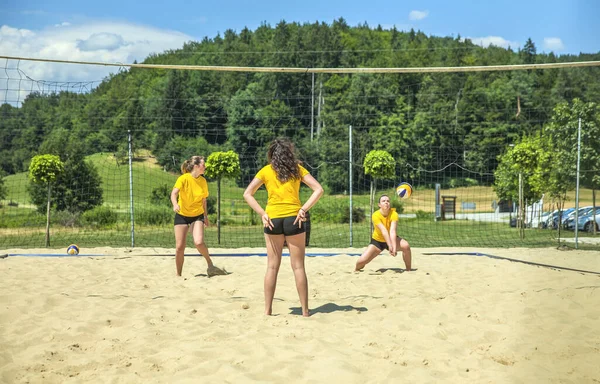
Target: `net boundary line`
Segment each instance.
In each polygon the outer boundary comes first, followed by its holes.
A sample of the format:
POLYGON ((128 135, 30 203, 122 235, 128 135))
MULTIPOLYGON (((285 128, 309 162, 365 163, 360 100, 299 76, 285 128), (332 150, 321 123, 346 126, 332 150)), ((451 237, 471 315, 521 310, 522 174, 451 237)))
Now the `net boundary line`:
POLYGON ((600 61, 591 61, 556 63, 526 64, 504 65, 478 66, 446 67, 420 67, 372 68, 310 68, 288 67, 256 67, 222 66, 177 65, 157 64, 141 64, 137 63, 131 64, 88 61, 80 61, 53 59, 24 57, 0 55, 0 59, 54 63, 88 65, 122 67, 152 69, 168 69, 229 72, 256 72, 287 73, 329 73, 333 74, 368 73, 442 73, 465 72, 478 72, 522 70, 591 67, 596 67, 600 66, 600 61))
MULTIPOLYGON (((557 270, 561 270, 570 271, 588 274, 600 275, 600 272, 571 268, 529 261, 488 254, 477 252, 426 252, 421 255, 430 256, 466 256, 487 257, 493 259, 502 260, 520 263, 557 270)), ((10 253, 0 255, 0 259, 4 259, 10 257, 58 257, 63 258, 98 257, 113 257, 113 255, 99 254, 81 254, 75 255, 43 253, 10 253)), ((211 255, 214 257, 265 257, 268 255, 264 252, 251 252, 249 253, 217 253, 211 255)), ((330 257, 343 255, 356 257, 362 255, 359 253, 349 253, 307 252, 305 257, 330 257)), ((174 257, 174 254, 166 253, 161 254, 142 254, 119 256, 118 259, 136 257, 174 257)), ((189 257, 201 257, 201 254, 190 254, 189 257)), ((281 256, 289 257, 289 253, 285 253, 281 256)))
POLYGON ((470 256, 483 257, 487 257, 492 259, 503 260, 525 264, 535 266, 558 270, 563 270, 583 273, 590 274, 600 275, 600 272, 564 267, 530 261, 523 260, 488 254, 477 252, 428 252, 426 253, 422 253, 423 255, 434 256, 438 255, 445 256, 465 255, 470 256))

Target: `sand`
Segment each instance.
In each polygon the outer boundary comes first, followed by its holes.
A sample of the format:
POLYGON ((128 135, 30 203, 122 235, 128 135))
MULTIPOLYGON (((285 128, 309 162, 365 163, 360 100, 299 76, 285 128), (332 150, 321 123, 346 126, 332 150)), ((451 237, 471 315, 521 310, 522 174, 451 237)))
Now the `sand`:
MULTIPOLYGON (((214 257, 215 263, 231 272, 229 276, 206 277, 206 264, 201 257, 187 257, 181 279, 176 276, 172 249, 127 249, 97 248, 81 250, 82 254, 102 256, 52 257, 10 256, 0 259, 0 383, 177 383, 218 382, 389 383, 394 382, 443 383, 600 383, 600 275, 468 255, 426 255, 432 252, 476 252, 568 268, 600 272, 600 253, 587 251, 544 249, 413 249, 414 272, 406 273, 401 259, 382 254, 360 273, 351 272, 360 249, 314 250, 308 252, 335 252, 340 256, 306 258, 311 318, 302 318, 288 257, 283 259, 274 305, 274 316, 263 316, 263 279, 266 257, 214 257)), ((31 249, 4 249, 0 254, 61 253, 65 250, 31 249)), ((213 253, 265 253, 264 249, 212 249, 213 253)))

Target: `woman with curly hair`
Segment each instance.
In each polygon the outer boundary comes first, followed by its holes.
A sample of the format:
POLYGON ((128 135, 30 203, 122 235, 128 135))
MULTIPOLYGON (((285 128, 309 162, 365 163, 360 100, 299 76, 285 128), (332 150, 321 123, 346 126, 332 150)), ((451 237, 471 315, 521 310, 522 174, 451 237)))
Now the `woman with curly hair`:
POLYGON ((300 300, 303 316, 309 317, 308 298, 308 285, 305 269, 306 212, 318 201, 323 193, 323 189, 319 182, 300 164, 296 157, 294 145, 288 139, 278 138, 271 143, 268 149, 267 156, 269 163, 259 171, 244 192, 244 198, 251 208, 261 216, 264 228, 264 234, 267 251, 267 269, 264 280, 265 310, 266 315, 272 315, 272 306, 284 244, 286 242, 289 249, 291 263, 300 300), (264 210, 254 196, 259 187, 264 184, 268 194, 268 201, 264 210), (302 205, 299 196, 300 182, 304 183, 314 191, 308 200, 302 205))

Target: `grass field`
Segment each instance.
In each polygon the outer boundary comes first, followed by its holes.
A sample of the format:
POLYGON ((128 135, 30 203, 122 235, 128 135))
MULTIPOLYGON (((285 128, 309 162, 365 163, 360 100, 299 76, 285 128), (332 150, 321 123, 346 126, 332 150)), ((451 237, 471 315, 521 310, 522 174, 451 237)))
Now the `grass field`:
MULTIPOLYGON (((399 232, 415 247, 423 248, 432 247, 545 247, 558 245, 556 231, 532 229, 526 230, 524 240, 519 239, 519 231, 504 224, 492 223, 477 223, 456 220, 435 222, 411 219, 401 221, 399 232)), ((101 246, 128 247, 132 245, 130 226, 121 225, 109 230, 96 230, 88 228, 69 228, 54 226, 51 232, 51 247, 65 247, 69 244, 75 243, 84 248, 101 246)), ((350 239, 350 229, 348 224, 323 224, 313 223, 310 238, 310 246, 325 248, 364 247, 369 243, 370 231, 368 225, 354 225, 352 232, 352 243, 350 239)), ((214 225, 206 230, 206 240, 211 248, 265 247, 262 232, 262 226, 254 226, 225 226, 221 228, 221 244, 217 243, 217 230, 214 225)), ((44 227, 0 230, 3 246, 28 248, 44 247, 44 227)), ((136 227, 134 241, 135 247, 174 247, 174 242, 172 226, 148 227, 136 227)), ((192 238, 188 237, 188 246, 193 247, 192 238)), ((579 237, 589 237, 589 234, 583 233, 579 237)), ((594 250, 599 247, 583 246, 594 250)))
MULTIPOLYGON (((129 182, 129 169, 128 164, 119 164, 112 154, 100 153, 88 156, 87 160, 95 163, 102 181, 104 204, 117 209, 128 208, 130 199, 129 182)), ((167 185, 170 189, 179 175, 163 171, 161 167, 151 158, 146 158, 132 162, 133 186, 133 194, 134 204, 146 204, 153 189, 162 185, 167 185)), ((455 196, 459 211, 461 202, 475 202, 476 208, 468 212, 493 212, 492 202, 498 200, 492 188, 488 186, 475 186, 440 190, 440 195, 455 196)), ((7 196, 3 203, 14 202, 22 206, 29 206, 30 202, 26 189, 28 182, 27 173, 5 176, 5 185, 7 189, 7 196)), ((433 212, 435 208, 435 194, 433 189, 421 189, 417 187, 412 197, 403 201, 405 212, 413 212, 420 210, 427 212, 433 212)), ((222 180, 222 199, 230 204, 244 203, 242 198, 243 188, 236 186, 232 180, 222 180)), ((580 192, 580 206, 592 205, 592 190, 583 188, 580 192)), ((353 198, 357 206, 369 206, 369 194, 355 194, 353 198)), ((575 206, 575 191, 571 191, 565 204, 566 208, 575 206)), ((212 194, 216 196, 216 182, 209 182, 209 188, 212 194)), ((266 192, 261 188, 257 196, 262 199, 266 199, 266 192)), ((393 189, 378 190, 378 194, 384 193, 393 194, 393 189)), ((347 198, 347 196, 325 196, 324 199, 332 199, 347 198)), ((311 192, 303 187, 302 194, 306 198, 311 192)), ((551 210, 550 201, 546 201, 545 210, 551 210)))
MULTIPOLYGON (((412 243, 420 247, 451 246, 479 246, 500 247, 523 246, 546 246, 555 244, 556 231, 544 230, 527 230, 525 239, 521 241, 517 229, 509 227, 507 223, 490 223, 461 220, 433 221, 435 206, 434 190, 416 188, 411 198, 401 201, 405 213, 416 213, 421 219, 401 219, 400 232, 412 243)), ((106 226, 87 226, 79 224, 78 217, 64 213, 52 213, 52 243, 62 246, 74 242, 82 246, 131 246, 131 239, 129 173, 128 164, 118 164, 112 154, 94 154, 87 159, 96 165, 102 181, 104 205, 117 213, 118 217, 116 223, 106 226)), ((138 246, 151 246, 172 247, 173 239, 170 209, 167 202, 163 207, 157 207, 149 202, 152 191, 160 185, 170 189, 178 176, 164 171, 150 158, 133 162, 133 190, 134 210, 136 215, 135 242, 138 246), (152 215, 162 215, 161 225, 148 225, 138 219, 148 212, 152 215)), ((352 246, 363 246, 368 242, 370 234, 369 217, 369 195, 354 193, 352 206, 362 210, 362 218, 355 216, 351 237, 349 224, 344 224, 343 213, 348 211, 349 199, 348 195, 325 195, 312 211, 314 228, 311 237, 311 245, 321 247, 348 247, 352 236, 352 246)), ((26 187, 28 182, 26 173, 4 177, 8 194, 0 209, 0 246, 35 247, 44 246, 45 215, 36 212, 30 202, 26 187)), ((264 246, 261 228, 255 225, 258 221, 242 197, 243 189, 230 180, 223 180, 221 184, 221 247, 264 246)), ((491 187, 475 186, 441 190, 441 196, 456 196, 457 213, 462 213, 461 202, 475 203, 476 208, 467 212, 492 212, 492 202, 497 199, 491 187)), ((207 242, 213 246, 217 246, 216 214, 211 216, 213 226, 207 230, 207 242)), ((591 205, 592 195, 591 190, 582 189, 580 193, 580 206, 591 205)), ((267 198, 265 189, 260 189, 255 196, 264 206, 267 198)), ((217 197, 216 182, 209 182, 209 188, 212 196, 217 197)), ((312 191, 303 187, 301 191, 301 199, 306 200, 312 191)), ((574 192, 565 206, 574 206, 574 192)), ((393 194, 393 190, 379 190, 377 194, 385 193, 393 194)), ((573 236, 572 232, 563 232, 562 236, 573 236)), ((554 208, 546 204, 548 211, 554 208)))

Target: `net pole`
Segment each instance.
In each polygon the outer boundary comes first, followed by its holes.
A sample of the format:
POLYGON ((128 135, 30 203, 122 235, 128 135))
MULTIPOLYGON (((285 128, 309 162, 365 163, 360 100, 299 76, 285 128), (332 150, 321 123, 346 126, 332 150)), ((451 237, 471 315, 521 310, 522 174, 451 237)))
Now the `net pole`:
POLYGON ((353 126, 349 125, 349 235, 350 247, 354 246, 353 245, 353 217, 352 213, 353 209, 352 180, 352 173, 353 175, 352 168, 352 127, 353 126))
POLYGON ((575 213, 575 248, 578 249, 578 223, 579 217, 578 213, 579 209, 579 202, 580 180, 580 160, 581 138, 581 117, 578 120, 578 128, 577 151, 577 162, 576 185, 576 190, 575 213))
POLYGON ((524 228, 523 205, 523 185, 522 174, 520 171, 519 176, 519 194, 518 198, 519 200, 518 217, 517 224, 519 228, 520 238, 522 241, 524 237, 524 233, 523 226, 524 228))
POLYGON ((132 158, 132 139, 131 132, 132 131, 128 130, 128 143, 129 177, 130 207, 131 229, 131 248, 135 247, 135 239, 134 241, 135 234, 134 211, 133 183, 132 158))
POLYGON ((311 142, 313 141, 314 135, 314 91, 315 79, 315 75, 316 74, 312 73, 312 78, 311 97, 311 142))

